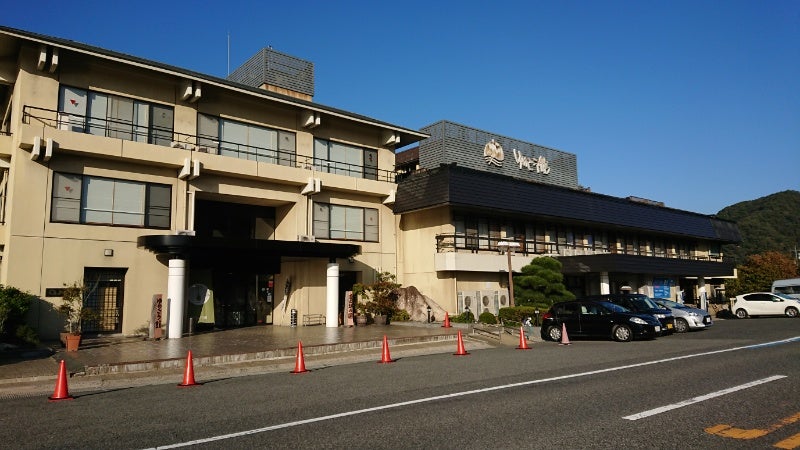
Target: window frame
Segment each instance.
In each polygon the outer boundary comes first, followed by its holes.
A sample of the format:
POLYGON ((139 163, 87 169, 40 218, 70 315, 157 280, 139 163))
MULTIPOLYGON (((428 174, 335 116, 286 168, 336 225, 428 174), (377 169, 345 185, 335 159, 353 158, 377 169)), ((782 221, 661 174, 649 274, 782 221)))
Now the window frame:
POLYGON ((59 126, 75 132, 90 134, 136 142, 142 142, 162 146, 169 146, 174 138, 175 118, 174 105, 163 104, 115 94, 64 84, 59 84, 58 111, 59 126), (82 105, 77 102, 71 104, 76 109, 81 113, 74 120, 70 115, 76 113, 67 111, 67 91, 80 98, 82 105), (124 103, 131 105, 131 120, 117 120, 120 110, 114 109, 124 103), (158 112, 169 114, 170 127, 156 126, 154 120, 158 112), (96 101, 102 107, 94 112, 92 108, 96 101))
POLYGON ((380 242, 380 211, 376 208, 369 208, 320 202, 314 202, 312 225, 312 232, 315 238, 365 242, 380 242), (335 214, 341 214, 344 221, 343 226, 339 229, 334 230, 333 226, 336 221, 335 214), (359 224, 359 229, 350 229, 350 224, 359 224), (355 221, 348 223, 348 218, 355 221), (373 218, 367 217, 373 214, 373 218), (370 222, 376 222, 373 226, 370 222))
POLYGON ((50 223, 61 223, 137 228, 162 229, 171 229, 172 200, 172 186, 167 184, 155 183, 54 171, 50 200, 50 223), (112 205, 106 210, 97 209, 95 217, 102 217, 102 214, 108 214, 110 218, 107 222, 91 220, 92 214, 88 220, 87 215, 92 209, 89 204, 101 198, 90 198, 91 192, 90 183, 94 180, 106 184, 111 183, 110 201, 112 205), (119 182, 120 188, 119 193, 124 192, 123 186, 133 193, 137 185, 141 192, 138 199, 134 197, 116 197, 117 193, 116 187, 119 182), (121 210, 115 203, 123 200, 122 204, 130 205, 130 202, 141 202, 141 211, 121 210), (115 215, 129 218, 141 215, 141 225, 122 220, 115 222, 115 215), (71 187, 61 180, 71 178, 71 183, 77 183, 78 187, 71 187), (60 212, 69 211, 67 207, 76 205, 77 209, 71 208, 75 211, 67 215, 60 212), (71 195, 58 195, 62 187, 71 195), (56 203, 64 203, 65 207, 59 207, 56 203))

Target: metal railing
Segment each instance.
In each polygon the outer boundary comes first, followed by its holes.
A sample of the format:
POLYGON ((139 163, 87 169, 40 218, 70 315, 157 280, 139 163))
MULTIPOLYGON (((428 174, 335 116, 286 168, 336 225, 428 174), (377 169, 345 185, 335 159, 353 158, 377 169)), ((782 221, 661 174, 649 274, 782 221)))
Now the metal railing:
POLYGON ((82 133, 147 143, 167 147, 178 148, 194 152, 206 153, 291 167, 295 167, 352 177, 390 182, 395 183, 395 171, 308 156, 298 155, 292 151, 261 147, 219 140, 211 136, 186 134, 176 132, 172 129, 138 124, 128 121, 69 114, 53 110, 26 105, 23 109, 23 124, 38 124, 46 127, 82 133))
POLYGON ((497 244, 501 241, 511 240, 520 244, 514 253, 527 256, 532 255, 572 256, 604 254, 617 254, 654 257, 661 258, 719 262, 733 262, 732 258, 726 257, 716 254, 709 255, 699 254, 671 253, 664 251, 654 251, 617 249, 608 246, 577 244, 562 244, 532 240, 491 237, 483 235, 470 235, 461 233, 436 234, 436 253, 459 252, 482 253, 488 254, 496 253, 501 250, 497 244))

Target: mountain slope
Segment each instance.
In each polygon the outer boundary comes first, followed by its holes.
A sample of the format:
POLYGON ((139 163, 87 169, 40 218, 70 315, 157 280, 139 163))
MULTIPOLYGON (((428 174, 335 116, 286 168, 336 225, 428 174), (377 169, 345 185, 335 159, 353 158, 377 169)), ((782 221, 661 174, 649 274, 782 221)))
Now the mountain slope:
POLYGON ((778 251, 793 256, 796 247, 800 248, 800 191, 788 190, 749 201, 742 202, 723 208, 716 216, 720 218, 737 222, 742 236, 742 241, 739 246, 729 245, 724 247, 725 256, 732 256, 736 258, 737 263, 743 263, 745 256, 771 251, 778 251))

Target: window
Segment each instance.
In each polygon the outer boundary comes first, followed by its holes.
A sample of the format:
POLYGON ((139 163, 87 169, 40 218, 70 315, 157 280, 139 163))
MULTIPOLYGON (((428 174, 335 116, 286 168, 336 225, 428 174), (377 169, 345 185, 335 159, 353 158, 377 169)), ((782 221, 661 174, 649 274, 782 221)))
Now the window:
POLYGON ((61 129, 77 132, 86 133, 126 140, 150 143, 158 145, 169 146, 173 138, 174 111, 172 107, 145 102, 124 97, 65 86, 60 86, 58 125, 61 129))
POLYGON ((60 173, 54 173, 51 215, 51 221, 88 224, 100 224, 157 228, 170 228, 171 186, 107 178, 60 173))
POLYGON ((200 150, 237 158, 290 166, 295 165, 296 153, 296 137, 295 133, 263 127, 204 114, 198 114, 198 146, 200 150))
POLYGON ((354 177, 377 180, 377 151, 372 149, 366 149, 341 143, 320 139, 314 139, 314 164, 316 169, 323 172, 332 173, 354 177))
POLYGON ((314 203, 313 232, 315 237, 322 238, 376 242, 379 240, 378 209, 352 207, 322 203, 314 203))

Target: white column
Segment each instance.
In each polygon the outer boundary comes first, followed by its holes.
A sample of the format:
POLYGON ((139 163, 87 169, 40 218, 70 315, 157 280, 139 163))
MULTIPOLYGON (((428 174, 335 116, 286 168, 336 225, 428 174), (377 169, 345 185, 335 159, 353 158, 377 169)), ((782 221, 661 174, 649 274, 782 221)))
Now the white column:
POLYGON ((700 309, 707 310, 707 297, 706 286, 705 282, 704 277, 698 277, 697 283, 698 289, 698 293, 700 305, 700 309))
POLYGON ((339 267, 338 263, 330 263, 327 265, 326 306, 326 327, 338 327, 338 303, 339 281, 339 267))
POLYGON ((186 268, 186 261, 182 259, 169 259, 169 265, 167 295, 169 300, 168 321, 168 339, 178 339, 182 337, 183 329, 185 294, 185 288, 186 282, 185 278, 186 268))
POLYGON ((601 295, 605 295, 610 294, 610 285, 609 276, 608 272, 601 272, 600 277, 600 293, 601 295))

